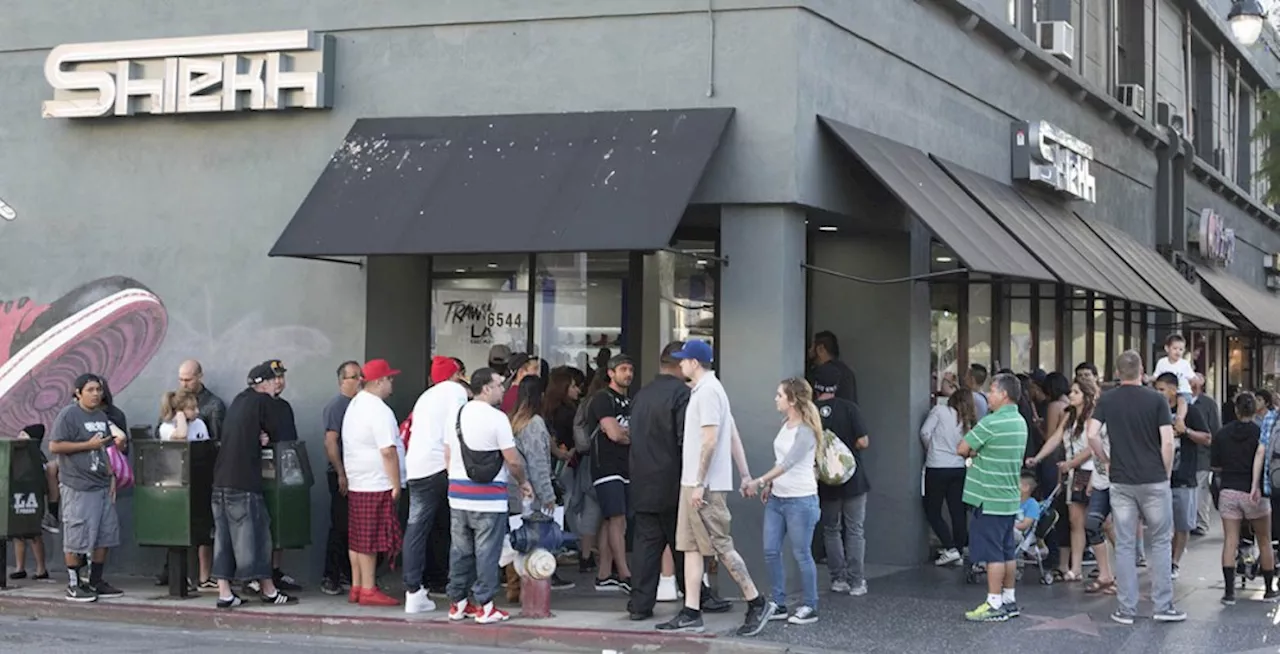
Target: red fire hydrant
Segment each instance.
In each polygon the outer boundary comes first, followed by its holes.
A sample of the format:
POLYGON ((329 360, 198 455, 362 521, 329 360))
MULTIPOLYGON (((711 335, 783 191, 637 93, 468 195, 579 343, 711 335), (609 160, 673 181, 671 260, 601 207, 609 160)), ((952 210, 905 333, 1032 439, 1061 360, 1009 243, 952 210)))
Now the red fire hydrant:
POLYGON ((519 554, 515 563, 515 569, 521 577, 521 617, 539 619, 552 617, 550 606, 551 587, 550 580, 556 569, 556 559, 549 551, 539 548, 527 554, 519 554))

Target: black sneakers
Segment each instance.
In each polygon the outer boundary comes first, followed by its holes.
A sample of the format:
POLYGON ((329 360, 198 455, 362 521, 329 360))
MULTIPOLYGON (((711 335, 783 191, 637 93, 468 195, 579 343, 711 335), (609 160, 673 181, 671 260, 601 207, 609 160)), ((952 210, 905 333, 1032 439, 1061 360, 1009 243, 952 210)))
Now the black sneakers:
POLYGON ((101 599, 112 599, 122 597, 125 593, 121 590, 114 587, 104 581, 99 581, 98 583, 90 585, 90 589, 101 599))
POLYGON ((243 599, 239 596, 234 594, 228 599, 219 598, 215 606, 219 609, 231 609, 243 605, 244 603, 243 599))
POLYGON ((66 600, 78 603, 88 603, 97 601, 99 595, 86 585, 82 584, 74 586, 68 586, 66 590, 66 600))
POLYGON ((757 596, 757 598, 749 602, 744 623, 736 632, 737 635, 743 637, 752 637, 758 635, 764 628, 768 621, 769 617, 766 613, 766 605, 763 596, 757 596))
POLYGON ((575 583, 564 579, 559 576, 558 573, 553 573, 550 579, 550 585, 553 590, 566 590, 575 588, 575 583))
POLYGON ((296 580, 278 568, 273 570, 273 581, 278 589, 286 591, 301 591, 302 587, 296 580))
POLYGON ((276 595, 270 597, 263 595, 261 596, 261 600, 264 604, 273 605, 288 605, 297 604, 299 601, 297 597, 288 595, 285 593, 277 589, 276 595))
POLYGON ((672 633, 704 633, 705 627, 700 612, 694 611, 684 606, 681 611, 674 617, 670 621, 656 625, 656 630, 672 633))

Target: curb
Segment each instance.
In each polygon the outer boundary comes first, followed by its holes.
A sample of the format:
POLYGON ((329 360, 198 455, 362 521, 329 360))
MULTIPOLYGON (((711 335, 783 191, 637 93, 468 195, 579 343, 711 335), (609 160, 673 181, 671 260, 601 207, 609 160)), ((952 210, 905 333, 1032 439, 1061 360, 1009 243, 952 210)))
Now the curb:
POLYGON ((473 647, 485 647, 523 651, 602 652, 680 652, 688 654, 769 654, 801 651, 784 644, 705 635, 682 635, 551 626, 535 626, 523 621, 494 625, 372 617, 314 616, 237 611, 216 612, 207 608, 159 607, 101 601, 90 606, 55 600, 0 595, 0 616, 109 622, 193 630, 226 630, 414 642, 473 647))

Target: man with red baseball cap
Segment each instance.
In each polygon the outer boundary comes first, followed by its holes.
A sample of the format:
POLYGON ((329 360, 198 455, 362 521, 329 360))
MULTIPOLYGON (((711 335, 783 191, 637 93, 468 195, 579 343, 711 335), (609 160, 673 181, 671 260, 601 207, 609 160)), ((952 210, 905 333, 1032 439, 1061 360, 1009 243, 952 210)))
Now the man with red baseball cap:
POLYGON ((375 571, 378 554, 390 554, 400 549, 402 536, 396 509, 401 487, 401 468, 398 450, 399 432, 394 414, 385 401, 392 393, 394 376, 400 374, 383 359, 373 359, 363 365, 364 387, 350 402, 342 424, 343 463, 347 473, 349 515, 348 544, 352 570, 352 583, 349 602, 375 606, 396 606, 398 601, 380 591, 375 585, 375 571))
POLYGON ((430 547, 428 536, 440 511, 448 512, 448 478, 444 453, 445 435, 455 428, 458 411, 469 401, 466 388, 458 379, 460 367, 454 358, 443 356, 434 356, 431 365, 431 386, 417 400, 413 409, 409 452, 406 457, 406 468, 409 481, 410 507, 403 552, 403 576, 406 589, 405 612, 410 613, 431 611, 436 608, 422 584, 430 547))

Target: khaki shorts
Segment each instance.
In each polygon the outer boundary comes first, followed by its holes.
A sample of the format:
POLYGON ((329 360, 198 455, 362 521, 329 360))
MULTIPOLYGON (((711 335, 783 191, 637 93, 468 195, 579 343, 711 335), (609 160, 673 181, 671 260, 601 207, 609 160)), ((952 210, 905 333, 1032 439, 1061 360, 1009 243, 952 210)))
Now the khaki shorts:
POLYGON ((704 495, 704 505, 695 511, 690 499, 695 489, 691 487, 681 487, 676 533, 676 550, 682 552, 699 552, 702 556, 725 555, 735 550, 730 530, 731 516, 726 503, 727 493, 707 491, 704 495))

